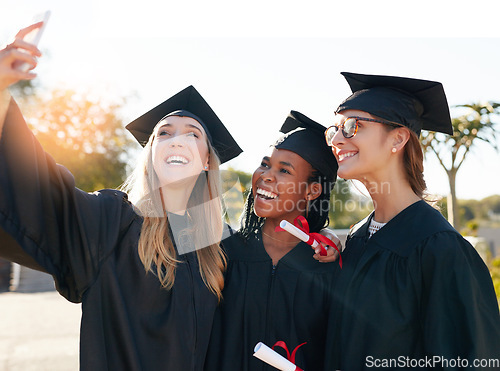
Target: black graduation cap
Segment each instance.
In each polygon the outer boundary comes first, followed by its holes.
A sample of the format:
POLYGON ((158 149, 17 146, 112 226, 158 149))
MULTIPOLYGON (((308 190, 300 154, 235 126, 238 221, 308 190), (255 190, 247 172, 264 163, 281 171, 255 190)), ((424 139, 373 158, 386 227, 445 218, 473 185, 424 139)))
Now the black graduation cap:
POLYGON ((299 155, 310 164, 314 168, 326 176, 335 180, 337 176, 338 164, 332 152, 332 150, 326 143, 324 135, 326 127, 316 122, 299 112, 295 111, 291 111, 280 130, 285 135, 276 142, 275 148, 289 150, 299 155))
POLYGON ((216 150, 222 164, 234 158, 240 154, 242 150, 221 121, 215 113, 204 99, 193 86, 189 86, 125 126, 143 147, 146 144, 154 128, 161 119, 167 116, 186 116, 196 119, 203 127, 211 144, 216 150))
POLYGON ((336 113, 345 110, 352 109, 364 111, 383 119, 404 125, 419 135, 422 129, 441 132, 448 134, 453 134, 449 108, 443 87, 441 83, 432 81, 393 76, 375 75, 370 75, 342 72, 350 86, 353 93, 336 109, 336 113))

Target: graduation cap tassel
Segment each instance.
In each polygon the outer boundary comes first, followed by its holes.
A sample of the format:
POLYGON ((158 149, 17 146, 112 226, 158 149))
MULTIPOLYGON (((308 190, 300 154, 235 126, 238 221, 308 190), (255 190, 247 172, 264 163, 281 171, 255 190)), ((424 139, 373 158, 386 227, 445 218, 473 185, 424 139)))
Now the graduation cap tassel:
POLYGON ((334 248, 339 254, 339 265, 342 269, 342 259, 341 254, 338 248, 334 242, 325 236, 324 236, 319 233, 309 232, 309 225, 305 217, 299 216, 294 219, 294 225, 285 220, 280 221, 280 225, 275 228, 276 232, 282 231, 286 231, 290 233, 301 240, 314 248, 318 246, 321 248, 320 255, 325 256, 327 255, 326 249, 321 245, 321 242, 326 244, 334 248))

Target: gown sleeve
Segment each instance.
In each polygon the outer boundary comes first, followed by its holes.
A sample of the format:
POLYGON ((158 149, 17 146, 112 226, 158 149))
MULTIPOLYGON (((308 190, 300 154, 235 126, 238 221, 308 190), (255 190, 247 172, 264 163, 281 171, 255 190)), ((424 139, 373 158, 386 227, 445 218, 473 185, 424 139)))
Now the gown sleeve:
POLYGON ((2 228, 0 228, 0 257, 7 260, 11 261, 35 270, 42 271, 40 272, 48 273, 45 269, 36 262, 30 255, 26 253, 13 237, 9 234, 2 228))
POLYGON ((124 217, 126 197, 122 192, 108 190, 88 194, 75 187, 74 178, 67 169, 57 164, 42 148, 29 129, 15 101, 11 100, 1 128, 0 145, 0 227, 2 231, 0 243, 0 255, 27 265, 34 264, 54 277, 58 291, 70 301, 80 302, 84 292, 96 277, 100 264, 117 242, 124 227, 124 217), (8 239, 6 233, 13 238, 8 239))
MULTIPOLYGON (((424 341, 426 348, 426 353, 433 356, 440 356, 447 360, 467 357, 470 366, 476 360, 500 359, 500 316, 491 278, 485 265, 472 246, 456 232, 441 232, 430 237, 424 246, 420 255, 422 271, 416 282, 423 285, 421 301, 421 310, 424 341)), ((411 262, 411 266, 418 266, 416 262, 411 262)))

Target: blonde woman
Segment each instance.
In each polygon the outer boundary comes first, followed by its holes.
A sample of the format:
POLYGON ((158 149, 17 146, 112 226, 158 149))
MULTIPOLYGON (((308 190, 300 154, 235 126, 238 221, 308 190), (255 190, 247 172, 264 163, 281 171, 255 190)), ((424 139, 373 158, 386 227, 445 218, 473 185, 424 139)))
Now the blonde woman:
POLYGON ((0 225, 19 245, 18 251, 5 251, 0 243, 0 254, 22 263, 34 263, 53 276, 58 290, 69 301, 82 303, 82 315, 80 345, 80 366, 82 370, 201 370, 205 359, 214 311, 221 296, 225 259, 219 245, 223 232, 223 224, 218 173, 218 164, 237 156, 241 150, 212 110, 193 87, 188 87, 130 124, 128 128, 144 146, 143 156, 124 188, 131 195, 115 190, 104 190, 88 194, 76 188, 72 175, 45 153, 28 128, 16 104, 8 95, 7 87, 18 81, 35 77, 31 72, 20 72, 14 67, 21 62, 28 62, 34 69, 39 50, 21 39, 38 24, 19 31, 14 42, 0 51, 1 134, 0 139, 0 225))

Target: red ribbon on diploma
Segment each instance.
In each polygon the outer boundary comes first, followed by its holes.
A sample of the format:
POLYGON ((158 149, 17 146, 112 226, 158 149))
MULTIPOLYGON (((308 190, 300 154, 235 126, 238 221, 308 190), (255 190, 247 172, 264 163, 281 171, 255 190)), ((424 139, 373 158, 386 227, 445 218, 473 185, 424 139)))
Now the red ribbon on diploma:
MULTIPOLYGON (((326 249, 321 245, 321 241, 322 242, 334 248, 339 254, 339 265, 342 269, 342 258, 339 250, 336 244, 331 240, 325 236, 324 236, 319 233, 309 232, 309 225, 305 217, 300 215, 294 219, 294 226, 296 227, 308 235, 309 235, 309 240, 305 242, 312 247, 314 241, 317 241, 320 247, 320 256, 326 256, 327 254, 326 249)), ((281 231, 286 231, 282 228, 278 226, 275 229, 276 232, 281 231)))
MULTIPOLYGON (((295 355, 297 350, 303 345, 307 343, 308 342, 305 342, 299 345, 293 350, 291 354, 290 353, 287 347, 285 342, 281 341, 277 341, 273 346, 272 349, 274 350, 275 347, 278 346, 282 348, 286 351, 287 355, 287 359, 295 365, 295 355)), ((297 366, 296 367, 295 371, 303 371, 302 369, 297 366)))

